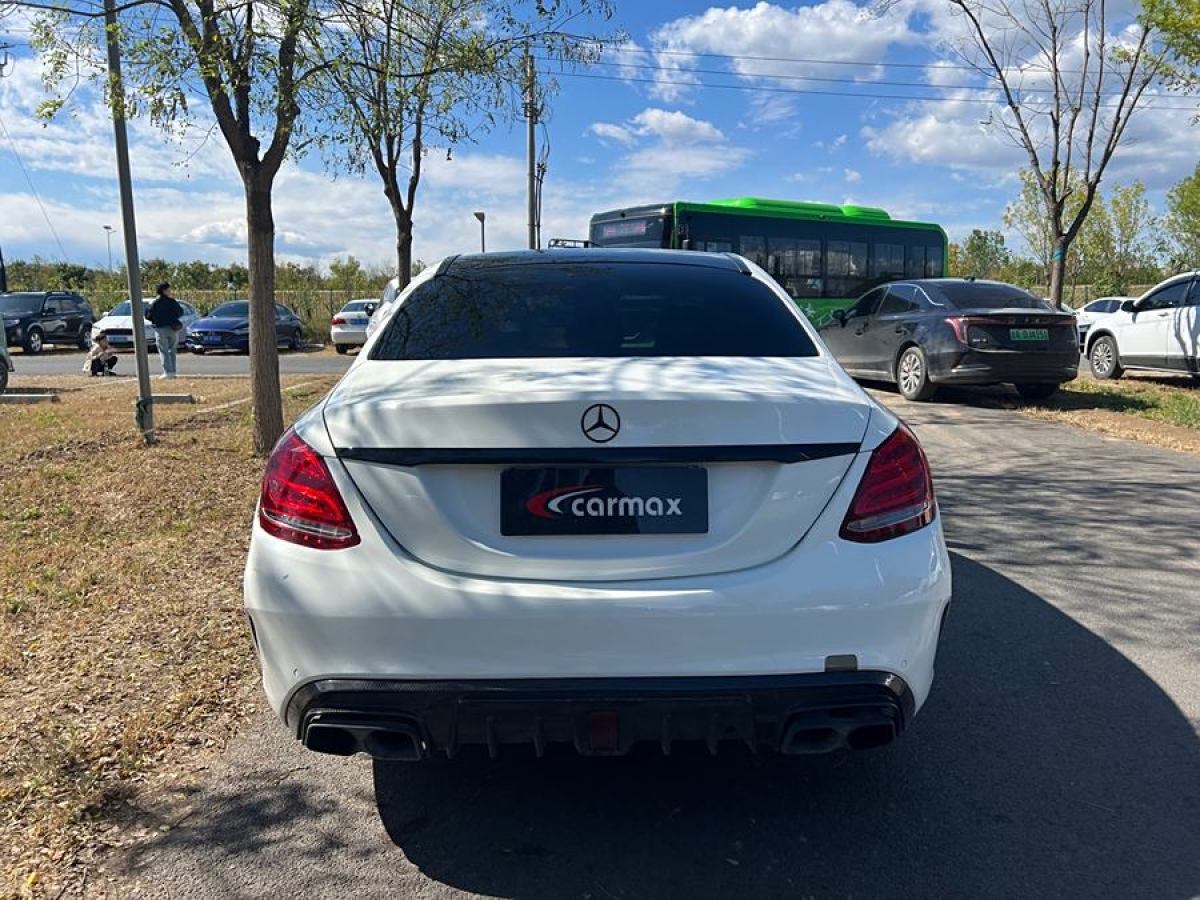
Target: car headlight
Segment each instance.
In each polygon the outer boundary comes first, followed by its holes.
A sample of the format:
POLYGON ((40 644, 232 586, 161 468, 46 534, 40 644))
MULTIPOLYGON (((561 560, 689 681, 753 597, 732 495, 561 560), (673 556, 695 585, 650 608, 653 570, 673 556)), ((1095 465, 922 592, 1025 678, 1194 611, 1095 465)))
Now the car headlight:
POLYGON ((18 325, 20 320, 15 318, 11 319, 7 318, 3 320, 5 327, 12 327, 18 325))

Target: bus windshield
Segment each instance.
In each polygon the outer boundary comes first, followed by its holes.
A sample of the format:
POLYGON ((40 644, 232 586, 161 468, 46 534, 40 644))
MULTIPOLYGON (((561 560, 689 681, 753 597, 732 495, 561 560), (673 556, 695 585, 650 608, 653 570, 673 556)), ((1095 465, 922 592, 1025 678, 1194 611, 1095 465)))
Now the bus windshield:
POLYGON ((667 239, 669 232, 668 218, 662 215, 634 216, 606 221, 594 221, 591 226, 590 240, 593 245, 604 247, 628 247, 659 248, 669 246, 667 239))

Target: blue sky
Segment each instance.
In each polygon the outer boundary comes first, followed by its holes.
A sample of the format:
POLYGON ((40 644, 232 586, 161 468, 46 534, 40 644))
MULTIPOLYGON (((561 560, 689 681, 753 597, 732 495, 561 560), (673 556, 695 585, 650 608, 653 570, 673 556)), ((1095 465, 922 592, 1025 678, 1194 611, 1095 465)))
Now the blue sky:
MULTIPOLYGON (((631 43, 583 73, 605 78, 559 77, 547 124, 551 147, 544 201, 544 237, 583 237, 590 212, 624 204, 746 195, 881 205, 896 216, 940 222, 955 239, 976 227, 1000 227, 1001 212, 1014 193, 1023 156, 988 119, 997 113, 989 104, 947 101, 985 96, 966 88, 982 83, 949 51, 962 35, 944 0, 904 0, 879 15, 873 3, 833 0, 804 5, 762 3, 721 6, 678 0, 648 3, 617 0, 615 26, 624 30, 631 43), (794 90, 943 97, 935 102, 798 93, 794 90), (698 81, 738 86, 734 89, 697 86, 698 81), (851 84, 805 79, 849 79, 851 84)), ((0 245, 8 258, 38 255, 98 265, 106 263, 105 223, 118 228, 112 252, 120 254, 111 125, 93 90, 76 93, 71 112, 44 126, 32 113, 43 96, 38 62, 18 52, 0 86, 0 116, 57 234, 54 238, 7 137, 0 131, 0 245)), ((134 122, 132 146, 141 255, 226 261, 244 258, 241 192, 229 155, 218 138, 201 145, 198 129, 168 139, 145 122, 134 122)), ((475 144, 429 153, 416 218, 415 255, 426 260, 477 247, 478 229, 472 211, 487 210, 489 250, 521 246, 524 241, 524 129, 520 123, 498 128, 475 144)), ((328 176, 317 158, 288 164, 277 184, 275 212, 280 256, 323 266, 348 253, 377 264, 391 260, 394 239, 386 202, 375 180, 328 176)), ((1183 112, 1151 109, 1137 114, 1105 183, 1143 179, 1154 204, 1161 207, 1164 190, 1195 168, 1198 132, 1183 112)), ((1110 21, 1119 30, 1131 9, 1114 2, 1110 21)))

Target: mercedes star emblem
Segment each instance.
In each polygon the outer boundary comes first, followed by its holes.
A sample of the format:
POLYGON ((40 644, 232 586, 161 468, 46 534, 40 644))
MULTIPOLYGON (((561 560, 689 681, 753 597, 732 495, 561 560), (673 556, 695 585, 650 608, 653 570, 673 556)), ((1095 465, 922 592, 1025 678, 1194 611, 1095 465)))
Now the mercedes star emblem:
POLYGON ((615 438, 620 429, 620 416, 614 408, 606 404, 594 404, 585 410, 581 419, 581 427, 584 434, 589 440, 599 443, 606 443, 615 438))

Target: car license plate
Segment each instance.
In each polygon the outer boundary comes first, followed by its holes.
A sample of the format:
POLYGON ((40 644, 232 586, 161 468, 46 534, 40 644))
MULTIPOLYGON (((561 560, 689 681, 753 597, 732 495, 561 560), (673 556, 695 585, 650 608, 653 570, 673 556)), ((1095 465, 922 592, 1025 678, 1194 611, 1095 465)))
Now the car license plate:
POLYGON ((702 534, 708 531, 707 469, 695 466, 647 467, 614 468, 510 468, 501 472, 501 534, 511 536, 650 534, 702 534))
POLYGON ((1010 339, 1014 341, 1029 341, 1027 342, 1040 341, 1045 342, 1049 340, 1049 334, 1048 329, 1042 328, 1014 328, 1010 330, 1010 339))
POLYGON ((218 335, 207 335, 203 337, 203 343, 207 345, 218 345, 222 343, 222 338, 218 335))

